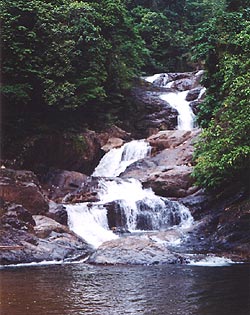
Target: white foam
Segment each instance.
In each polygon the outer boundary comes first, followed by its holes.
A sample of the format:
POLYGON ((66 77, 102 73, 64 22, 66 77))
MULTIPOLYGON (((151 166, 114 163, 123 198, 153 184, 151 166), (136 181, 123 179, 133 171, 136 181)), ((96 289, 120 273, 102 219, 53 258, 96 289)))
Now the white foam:
POLYGON ((190 260, 189 265, 196 266, 202 266, 213 267, 224 266, 228 266, 237 263, 228 258, 215 256, 214 255, 210 255, 200 260, 192 259, 190 260))
POLYGON ((90 209, 87 203, 81 203, 83 204, 68 205, 66 206, 68 215, 68 225, 71 230, 78 235, 84 239, 87 243, 91 244, 94 248, 98 248, 103 242, 118 238, 110 229, 109 231, 107 216, 107 210, 100 205, 93 205, 90 209))
POLYGON ((148 142, 144 140, 134 140, 125 144, 121 147, 112 149, 107 153, 103 157, 94 171, 92 176, 101 177, 114 177, 118 176, 131 164, 149 155, 151 148, 148 142))
POLYGON ((174 92, 162 94, 160 97, 163 100, 167 102, 174 108, 178 111, 179 115, 178 116, 178 129, 181 130, 192 130, 194 127, 194 122, 195 116, 192 110, 189 105, 190 102, 186 101, 186 97, 189 91, 184 91, 180 92, 174 92))

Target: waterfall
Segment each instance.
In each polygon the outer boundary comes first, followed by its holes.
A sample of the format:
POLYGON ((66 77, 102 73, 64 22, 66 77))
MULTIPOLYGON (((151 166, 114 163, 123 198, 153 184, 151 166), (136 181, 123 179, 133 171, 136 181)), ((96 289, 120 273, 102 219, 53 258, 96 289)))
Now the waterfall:
POLYGON ((165 93, 160 96, 160 98, 167 102, 174 108, 178 111, 179 115, 178 116, 178 126, 177 126, 179 130, 192 130, 194 127, 194 122, 195 116, 192 110, 189 105, 190 102, 186 101, 186 97, 189 91, 183 91, 181 92, 177 92, 165 93))
MULTIPOLYGON (((68 216, 68 222, 70 229, 80 236, 96 248, 106 241, 112 240, 118 237, 113 231, 121 229, 129 232, 144 231, 153 231, 166 230, 170 228, 185 229, 191 227, 193 220, 192 216, 187 208, 175 201, 155 195, 151 189, 144 189, 140 181, 132 178, 126 179, 122 179, 117 177, 131 164, 140 159, 144 158, 150 154, 150 146, 148 142, 144 140, 134 140, 118 148, 111 149, 108 153, 105 154, 92 174, 93 177, 97 177, 98 183, 97 193, 99 202, 84 203, 72 205, 66 205, 68 216)), ((171 104, 179 113, 178 124, 178 128, 188 130, 193 128, 194 115, 186 100, 187 91, 174 93, 165 93, 160 97, 171 104)), ((160 86, 166 87, 170 84, 171 78, 166 74, 146 78, 150 82, 159 81, 160 86)))
POLYGON ((66 206, 68 215, 68 224, 69 228, 81 237, 88 243, 96 248, 106 241, 114 239, 118 237, 109 229, 107 218, 107 209, 98 204, 94 206, 90 204, 86 203, 81 203, 83 204, 69 205, 66 206))
POLYGON ((150 152, 150 147, 149 143, 144 140, 134 140, 125 144, 121 147, 112 149, 107 153, 103 157, 91 176, 102 177, 115 177, 120 175, 128 166, 134 162, 147 156, 150 152))
MULTIPOLYGON (((189 91, 178 91, 174 92, 163 92, 160 96, 161 99, 169 103, 172 107, 176 109, 178 113, 178 122, 177 128, 180 130, 192 130, 194 127, 195 116, 190 106, 189 107, 190 102, 186 101, 186 97, 189 91)), ((154 74, 153 76, 149 76, 144 78, 146 81, 156 85, 167 89, 167 88, 171 89, 174 82, 172 78, 166 73, 161 73, 159 74, 154 74)), ((199 94, 198 99, 200 98, 205 91, 204 87, 199 94)), ((196 73, 197 77, 203 74, 203 70, 196 73)))
MULTIPOLYGON (((73 205, 66 205, 68 216, 68 224, 71 230, 80 236, 96 248, 104 242, 118 237, 109 229, 116 226, 112 226, 108 219, 108 210, 112 202, 114 208, 120 209, 115 214, 118 218, 124 218, 117 221, 122 222, 122 226, 118 226, 130 231, 130 232, 141 231, 163 230, 175 226, 181 228, 187 228, 192 225, 193 219, 188 209, 177 202, 155 195, 151 189, 143 189, 142 184, 137 180, 132 178, 128 179, 112 179, 104 178, 99 181, 98 194, 100 201, 91 203, 85 203, 73 205)), ((115 215, 113 210, 110 215, 115 215)))

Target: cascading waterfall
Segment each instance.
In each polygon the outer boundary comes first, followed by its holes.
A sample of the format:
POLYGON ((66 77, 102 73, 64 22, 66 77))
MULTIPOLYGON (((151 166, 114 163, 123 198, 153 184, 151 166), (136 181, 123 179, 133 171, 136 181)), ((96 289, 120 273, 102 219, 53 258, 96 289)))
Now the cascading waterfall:
MULTIPOLYGON (((151 150, 149 143, 144 140, 134 140, 125 144, 119 148, 115 148, 106 153, 91 176, 99 178, 98 191, 98 197, 100 201, 96 202, 71 205, 67 205, 69 228, 95 247, 97 247, 104 242, 119 237, 112 232, 112 228, 122 228, 131 232, 142 231, 165 230, 172 227, 185 228, 189 228, 193 223, 193 219, 188 209, 184 206, 175 201, 171 201, 166 198, 156 196, 151 189, 143 189, 142 184, 137 180, 132 178, 128 179, 116 178, 132 163, 149 155, 151 150), (114 219, 114 213, 120 218, 116 222, 114 219)), ((193 129, 195 116, 192 111, 186 98, 188 91, 178 92, 171 91, 162 93, 161 98, 167 102, 178 111, 178 129, 183 130, 189 130, 193 129)), ((167 74, 157 74, 153 76, 145 78, 146 81, 153 83, 157 81, 157 85, 166 88, 171 88, 172 80, 167 74)))
MULTIPOLYGON (((180 130, 191 130, 194 128, 195 120, 195 116, 190 106, 189 107, 190 102, 186 101, 186 97, 189 91, 180 91, 182 92, 176 91, 178 92, 169 92, 167 93, 163 92, 160 96, 161 99, 169 103, 172 107, 176 109, 179 115, 178 116, 177 128, 180 130)), ((164 88, 171 88, 173 83, 170 79, 167 73, 166 74, 157 74, 145 78, 146 81, 152 83, 157 82, 157 85, 164 88)), ((195 75, 197 76, 200 75, 199 72, 195 75)), ((202 89, 203 94, 205 89, 202 89)))
POLYGON ((181 92, 175 92, 165 93, 160 96, 160 98, 167 102, 174 108, 178 111, 179 115, 178 116, 178 124, 177 128, 180 130, 192 130, 194 127, 195 116, 192 110, 189 105, 190 102, 186 101, 186 97, 188 93, 188 91, 183 91, 181 92))
POLYGON ((150 230, 164 230, 170 227, 177 226, 180 228, 187 228, 192 225, 193 219, 188 209, 184 206, 175 201, 171 201, 166 198, 156 196, 151 189, 143 189, 142 184, 137 180, 132 178, 128 179, 113 178, 125 170, 126 166, 141 158, 147 156, 150 151, 150 147, 146 141, 142 140, 136 141, 134 140, 120 148, 109 151, 103 158, 95 170, 92 176, 103 176, 99 179, 98 190, 98 197, 100 201, 89 203, 84 203, 73 205, 66 205, 68 216, 68 224, 71 230, 80 236, 96 248, 106 241, 119 237, 109 229, 113 227, 108 219, 108 215, 110 203, 115 208, 119 210, 118 216, 124 219, 121 227, 132 232, 150 230))
POLYGON ((96 248, 104 242, 109 240, 116 239, 118 236, 113 233, 109 228, 107 218, 107 209, 99 204, 94 205, 89 203, 80 203, 82 204, 70 205, 66 206, 68 214, 68 224, 69 228, 81 237, 88 243, 96 248))
POLYGON ((121 147, 112 149, 107 153, 104 156, 101 160, 99 164, 93 172, 92 176, 101 177, 114 177, 118 176, 131 164, 136 161, 145 157, 150 154, 151 147, 150 147, 149 143, 144 140, 134 140, 125 144, 121 147))

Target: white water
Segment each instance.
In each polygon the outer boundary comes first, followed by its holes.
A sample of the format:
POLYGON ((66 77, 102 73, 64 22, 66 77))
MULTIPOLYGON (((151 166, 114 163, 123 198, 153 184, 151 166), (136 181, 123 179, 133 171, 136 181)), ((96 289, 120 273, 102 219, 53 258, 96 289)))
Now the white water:
MULTIPOLYGON (((179 91, 175 92, 162 93, 160 96, 161 99, 169 103, 172 107, 176 109, 178 113, 178 122, 177 128, 180 130, 192 130, 194 127, 195 116, 190 106, 189 107, 190 102, 186 101, 186 97, 189 91, 184 91, 180 92, 179 91)), ((161 87, 167 88, 171 88, 174 81, 169 81, 168 73, 161 73, 159 74, 154 74, 153 76, 149 76, 144 79, 148 82, 153 83, 157 80, 157 85, 161 87)), ((198 99, 200 98, 205 91, 204 87, 199 94, 198 99)), ((200 71, 195 75, 197 76, 201 75, 204 71, 200 71)))
POLYGON ((67 205, 68 219, 68 224, 70 229, 83 238, 86 242, 90 244, 96 248, 100 246, 103 242, 118 238, 111 230, 109 230, 107 218, 107 209, 103 208, 101 205, 91 206, 91 204, 83 203, 81 204, 71 205, 67 205))
POLYGON ((158 81, 158 85, 161 87, 167 87, 167 86, 169 83, 169 77, 167 73, 160 73, 158 74, 154 74, 153 76, 149 76, 144 78, 147 82, 154 83, 156 80, 161 82, 160 83, 160 85, 158 81))
POLYGON ((104 179, 100 180, 98 196, 101 201, 94 203, 85 203, 73 205, 67 205, 68 218, 68 222, 70 229, 80 236, 95 248, 99 247, 103 242, 118 238, 119 237, 110 230, 108 225, 107 210, 104 205, 113 201, 119 207, 122 216, 126 218, 124 227, 131 232, 139 230, 160 230, 175 226, 186 229, 193 224, 193 219, 188 209, 184 206, 176 202, 169 201, 168 199, 156 196, 151 189, 143 189, 141 183, 137 180, 132 178, 127 180, 117 179, 118 180, 104 179))
POLYGON ((104 156, 101 160, 99 164, 93 172, 92 176, 101 177, 115 177, 120 175, 128 166, 136 161, 145 157, 150 154, 151 149, 149 143, 144 140, 134 140, 125 144, 121 147, 112 149, 107 153, 104 156))
POLYGON ((228 266, 237 263, 228 258, 215 256, 213 255, 209 255, 204 258, 200 260, 196 261, 195 259, 191 259, 189 265, 196 266, 209 267, 213 267, 228 266))
POLYGON ((174 92, 162 94, 160 97, 163 100, 167 102, 174 108, 178 111, 179 115, 178 116, 178 126, 177 126, 179 130, 191 130, 194 128, 194 124, 195 116, 190 106, 189 105, 190 102, 186 101, 186 97, 189 91, 184 91, 182 92, 174 92))
MULTIPOLYGON (((103 242, 118 238, 109 228, 108 215, 109 210, 105 208, 105 204, 110 203, 119 212, 118 215, 125 220, 122 227, 130 231, 159 230, 165 230, 174 226, 183 229, 189 228, 193 223, 193 219, 188 209, 183 205, 155 195, 151 189, 143 189, 142 184, 136 179, 127 179, 113 178, 118 176, 131 164, 136 161, 145 157, 150 154, 150 145, 144 140, 134 140, 118 148, 113 149, 106 153, 94 171, 92 176, 97 177, 102 177, 99 182, 98 193, 99 202, 91 203, 85 203, 74 205, 67 205, 68 219, 69 228, 96 248, 100 246, 103 242)), ((179 112, 178 128, 188 130, 192 129, 194 116, 188 102, 185 101, 188 91, 175 93, 165 93, 161 97, 168 102, 179 112)), ((169 79, 168 75, 158 74, 145 79, 151 83, 157 79, 161 79, 161 86, 169 86, 169 79)))

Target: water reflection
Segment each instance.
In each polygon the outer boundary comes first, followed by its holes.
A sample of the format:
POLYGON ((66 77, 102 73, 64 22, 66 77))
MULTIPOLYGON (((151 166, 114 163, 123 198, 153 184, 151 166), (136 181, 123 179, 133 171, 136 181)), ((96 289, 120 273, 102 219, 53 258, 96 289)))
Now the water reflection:
POLYGON ((85 265, 65 265, 61 266, 48 266, 10 269, 1 271, 1 315, 22 315, 31 314, 42 315, 46 314, 75 315, 87 314, 102 315, 137 314, 154 315, 248 315, 250 310, 249 281, 249 269, 247 265, 211 268, 207 267, 173 266, 98 267, 85 265))

